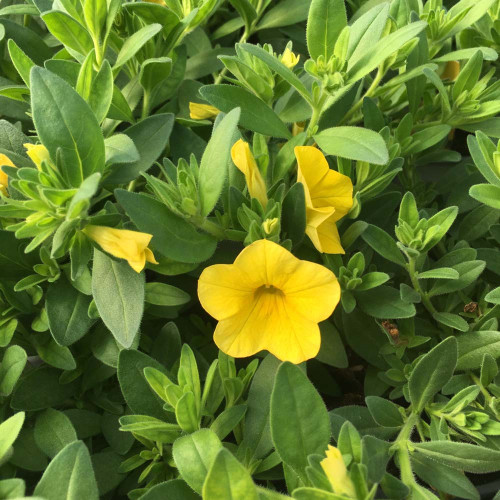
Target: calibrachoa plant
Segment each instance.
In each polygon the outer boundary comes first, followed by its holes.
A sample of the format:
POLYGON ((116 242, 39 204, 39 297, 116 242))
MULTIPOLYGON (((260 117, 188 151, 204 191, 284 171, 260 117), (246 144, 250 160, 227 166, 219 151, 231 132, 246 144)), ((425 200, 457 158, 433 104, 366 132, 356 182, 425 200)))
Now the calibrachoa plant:
POLYGON ((3 0, 0 6, 0 498, 174 500, 336 500, 480 498, 499 500, 500 442, 500 78, 500 0, 3 0))

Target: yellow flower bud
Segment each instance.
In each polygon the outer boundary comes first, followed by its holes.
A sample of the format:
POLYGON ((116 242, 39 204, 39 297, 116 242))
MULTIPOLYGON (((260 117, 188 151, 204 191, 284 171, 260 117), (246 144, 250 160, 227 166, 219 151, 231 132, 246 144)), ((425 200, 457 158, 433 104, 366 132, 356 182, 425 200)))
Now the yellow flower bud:
POLYGON ((152 251, 148 247, 153 235, 140 232, 113 228, 102 226, 88 225, 82 230, 86 235, 100 245, 103 250, 118 258, 126 260, 133 269, 139 273, 145 268, 146 261, 154 264, 158 264, 152 251))
POLYGON ((292 69, 298 64, 300 57, 300 55, 298 56, 292 52, 289 48, 286 48, 284 52, 281 57, 281 61, 287 68, 292 69))
POLYGON ((341 454, 339 450, 329 444, 326 454, 326 458, 321 461, 321 465, 333 489, 334 493, 351 497, 356 498, 356 494, 354 486, 349 476, 341 454))
POLYGON ((213 106, 206 104, 198 103, 194 102, 190 102, 189 105, 190 114, 190 118, 194 120, 201 120, 215 118, 220 112, 220 110, 213 106))
POLYGON ((36 145, 28 143, 22 145, 27 149, 27 153, 30 158, 40 171, 42 162, 42 161, 46 160, 50 160, 50 156, 48 151, 45 146, 41 145, 36 145))
POLYGON ((265 233, 268 235, 272 233, 278 224, 279 219, 277 218, 273 218, 271 219, 267 219, 262 223, 262 227, 265 233))
POLYGON ((8 182, 8 178, 7 174, 3 173, 2 166, 8 166, 15 167, 15 166, 9 158, 4 154, 0 154, 0 191, 4 196, 8 196, 8 190, 7 192, 8 182))

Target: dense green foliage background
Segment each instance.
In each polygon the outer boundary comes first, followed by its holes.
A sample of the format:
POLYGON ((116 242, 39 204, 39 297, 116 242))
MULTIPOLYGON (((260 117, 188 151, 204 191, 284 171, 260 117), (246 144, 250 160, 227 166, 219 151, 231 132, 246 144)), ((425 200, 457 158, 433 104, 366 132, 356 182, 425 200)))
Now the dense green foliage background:
POLYGON ((3 0, 0 6, 0 224, 0 498, 188 500, 295 499, 300 500, 481 498, 494 498, 500 467, 500 278, 500 90, 498 54, 500 43, 500 0, 156 0, 150 3, 115 0, 3 0), (217 350, 212 339, 215 321, 201 309, 196 292, 198 276, 209 264, 232 263, 244 246, 266 237, 301 258, 320 263, 335 272, 342 289, 341 302, 330 319, 321 323, 322 344, 318 357, 297 366, 266 353, 238 361, 217 350), (297 182, 294 146, 318 145, 334 170, 352 178, 354 207, 338 224, 344 255, 320 254, 306 237, 305 188, 297 182), (150 245, 158 262, 140 273, 105 251, 83 231, 88 224, 135 230, 154 235, 150 245), (231 160, 230 149, 240 137, 250 143, 270 199, 266 207, 249 196, 244 177, 231 160), (320 464, 330 443, 342 453, 333 482, 320 464), (190 113, 190 102, 214 106, 218 110, 202 120, 190 113), (37 162, 28 145, 43 144, 48 154, 37 162))

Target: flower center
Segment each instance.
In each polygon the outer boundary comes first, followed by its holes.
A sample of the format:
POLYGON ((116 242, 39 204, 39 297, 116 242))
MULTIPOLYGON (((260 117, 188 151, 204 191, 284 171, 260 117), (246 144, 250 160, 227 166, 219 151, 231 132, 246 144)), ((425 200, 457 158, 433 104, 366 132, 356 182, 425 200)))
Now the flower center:
POLYGON ((255 292, 255 297, 259 297, 263 295, 272 296, 279 296, 284 297, 284 292, 280 289, 274 286, 269 284, 265 284, 258 288, 255 292))

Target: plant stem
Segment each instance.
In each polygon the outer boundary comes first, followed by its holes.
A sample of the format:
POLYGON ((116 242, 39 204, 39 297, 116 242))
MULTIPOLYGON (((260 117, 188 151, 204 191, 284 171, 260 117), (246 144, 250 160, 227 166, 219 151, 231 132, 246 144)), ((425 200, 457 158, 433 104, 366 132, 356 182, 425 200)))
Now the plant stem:
POLYGON ((217 238, 218 240, 222 240, 226 238, 226 234, 224 229, 220 225, 209 220, 201 216, 194 216, 189 219, 194 225, 217 238))
POLYGON ((469 374, 471 378, 474 382, 480 389, 485 399, 486 403, 490 402, 492 398, 491 394, 488 392, 481 382, 479 378, 475 374, 471 372, 469 374))
MULTIPOLYGON (((227 73, 229 68, 225 67, 224 67, 214 81, 214 84, 220 84, 227 73)), ((245 30, 238 43, 245 43, 247 39, 251 36, 252 32, 246 29, 245 27, 245 30)))
POLYGON ((399 464, 401 479, 405 484, 411 488, 411 486, 416 484, 411 465, 410 456, 408 448, 408 442, 410 439, 411 434, 414 428, 418 424, 419 416, 415 413, 411 413, 405 423, 394 443, 394 447, 399 460, 399 464))
POLYGON ((344 124, 356 114, 362 106, 364 98, 369 97, 374 93, 385 74, 385 71, 382 70, 382 66, 379 66, 377 73, 370 86, 364 94, 351 109, 344 117, 341 122, 341 125, 344 124))

